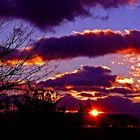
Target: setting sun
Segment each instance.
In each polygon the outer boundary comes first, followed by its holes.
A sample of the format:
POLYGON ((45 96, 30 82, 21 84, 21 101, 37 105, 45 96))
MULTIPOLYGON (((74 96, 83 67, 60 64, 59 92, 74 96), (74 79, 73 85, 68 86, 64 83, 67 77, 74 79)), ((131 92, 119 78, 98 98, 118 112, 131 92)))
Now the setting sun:
POLYGON ((100 112, 98 110, 94 109, 91 111, 90 110, 90 114, 95 117, 99 115, 100 112))

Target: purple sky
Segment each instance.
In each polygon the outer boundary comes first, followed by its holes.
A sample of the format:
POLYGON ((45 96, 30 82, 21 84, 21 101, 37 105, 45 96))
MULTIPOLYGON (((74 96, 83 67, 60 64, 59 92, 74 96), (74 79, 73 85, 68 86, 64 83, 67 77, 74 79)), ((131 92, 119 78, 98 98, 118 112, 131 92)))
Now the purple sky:
MULTIPOLYGON (((103 20, 94 18, 94 16, 89 18, 90 17, 88 17, 84 19, 77 18, 74 22, 66 23, 56 29, 56 32, 53 32, 47 33, 47 36, 52 37, 58 37, 71 34, 73 31, 77 31, 81 32, 87 29, 91 30, 96 29, 108 29, 124 31, 126 29, 135 29, 140 30, 140 14, 139 16, 140 10, 139 5, 135 5, 137 6, 129 6, 121 7, 116 9, 108 10, 107 11, 102 9, 103 8, 95 8, 94 13, 96 13, 95 15, 99 17, 107 16, 108 14, 109 18, 107 20, 103 20)), ((106 65, 112 68, 114 72, 119 72, 120 74, 124 74, 128 75, 124 69, 126 69, 126 65, 122 66, 115 65, 115 66, 110 63, 109 64, 110 60, 114 59, 114 60, 118 59, 118 56, 114 55, 109 55, 105 56, 93 59, 85 58, 75 58, 71 60, 62 61, 58 69, 59 72, 69 71, 79 67, 81 64, 97 65, 106 65), (62 66, 65 65, 65 67, 62 66), (82 59, 82 64, 81 62, 82 59)))
MULTIPOLYGON (((118 9, 108 10, 106 11, 100 8, 98 9, 97 7, 95 10, 96 16, 98 16, 100 17, 108 15, 109 17, 107 20, 95 19, 94 16, 90 18, 82 19, 78 18, 73 22, 67 23, 59 27, 56 32, 52 33, 48 33, 48 35, 49 37, 54 36, 59 37, 64 35, 68 35, 72 33, 73 31, 77 31, 81 32, 87 29, 91 30, 96 29, 109 29, 123 31, 126 29, 133 29, 140 30, 140 14, 139 16, 140 10, 139 5, 135 6, 128 6, 117 8, 118 9)), ((123 65, 118 65, 117 63, 121 61, 123 56, 115 55, 108 55, 101 57, 100 57, 93 59, 85 58, 85 57, 70 59, 71 60, 62 61, 58 69, 58 72, 70 71, 80 67, 80 65, 105 65, 111 68, 113 72, 121 75, 130 76, 128 72, 129 71, 128 66, 131 66, 132 65, 127 63, 123 65), (114 61, 112 60, 117 61, 116 63, 112 65, 111 61, 114 61)))
MULTIPOLYGON (((139 42, 140 36, 140 1, 138 0, 134 3, 135 0, 74 0, 62 0, 61 2, 57 0, 42 0, 34 2, 31 0, 0 0, 0 17, 4 17, 24 22, 30 27, 36 27, 37 32, 34 36, 35 40, 45 32, 46 32, 45 38, 42 42, 43 46, 37 53, 41 54, 47 50, 47 47, 50 47, 54 53, 54 57, 62 57, 61 63, 55 72, 50 76, 56 76, 52 78, 42 83, 43 86, 51 86, 56 88, 56 85, 60 85, 59 89, 61 93, 72 94, 70 95, 79 99, 85 99, 84 94, 92 100, 105 98, 113 95, 121 97, 117 101, 122 97, 124 99, 130 99, 135 102, 140 100, 139 90, 140 86, 139 76, 140 66, 140 40, 139 42), (74 35, 75 32, 79 34, 87 30, 94 30, 99 29, 105 30, 96 32, 94 37, 92 35, 88 37, 86 35, 74 35), (121 49, 131 49, 130 45, 135 49, 138 54, 134 54, 129 50, 129 56, 126 52, 121 54, 118 51, 117 44, 121 49), (79 56, 80 47, 88 47, 84 44, 88 44, 93 50, 87 49, 86 56, 83 48, 79 56), (98 57, 89 57, 90 51, 94 52, 98 54, 102 53, 105 55, 98 55, 98 57), (112 30, 110 35, 106 34, 107 29, 112 30), (72 54, 72 47, 76 48, 72 54), (114 31, 119 31, 122 33, 117 33, 114 31), (60 47, 64 49, 62 53, 60 47), (93 42, 88 41, 92 38, 93 42), (92 82, 92 88, 89 88, 92 82), (99 67, 102 71, 98 70, 99 67), (100 32, 103 32, 103 36, 100 32), (82 41, 82 44, 78 43, 82 41), (102 50, 100 48, 104 46, 102 50), (110 53, 106 53, 110 50, 110 53), (115 54, 109 54, 113 52, 115 54), (106 51, 106 46, 108 47, 106 51), (100 35, 96 35, 100 33, 100 35), (74 57, 70 56, 74 55, 74 57)), ((54 60, 50 63, 56 64, 60 61, 54 60)), ((4 34, 9 33, 10 26, 4 34)), ((13 25, 16 21, 8 21, 13 25)), ((46 54, 45 59, 50 57, 46 54)), ((38 43, 36 40, 33 45, 38 43)), ((128 100, 127 103, 131 104, 128 100)))
POLYGON ((122 31, 126 29, 140 29, 140 16, 139 14, 140 10, 139 6, 124 6, 126 7, 121 7, 116 9, 108 10, 107 11, 102 9, 103 8, 97 7, 99 8, 95 8, 94 12, 95 16, 89 17, 88 17, 84 19, 78 18, 73 22, 66 23, 58 28, 55 33, 50 33, 49 36, 57 36, 68 35, 74 31, 82 31, 87 29, 91 30, 96 29, 105 29, 120 30, 122 31), (95 17, 96 16, 100 17, 109 16, 109 18, 105 20, 100 19, 96 19, 95 17))

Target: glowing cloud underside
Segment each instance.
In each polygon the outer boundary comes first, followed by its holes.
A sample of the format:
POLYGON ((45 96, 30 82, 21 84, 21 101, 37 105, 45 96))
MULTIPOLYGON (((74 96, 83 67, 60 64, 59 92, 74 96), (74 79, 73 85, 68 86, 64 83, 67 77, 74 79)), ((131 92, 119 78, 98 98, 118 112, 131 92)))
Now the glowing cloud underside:
POLYGON ((69 93, 74 97, 78 99, 83 100, 91 99, 95 100, 98 98, 104 98, 108 96, 109 95, 118 95, 124 97, 126 97, 138 92, 138 89, 133 85, 135 82, 133 78, 121 77, 117 75, 113 75, 108 67, 102 67, 86 66, 82 66, 81 68, 72 72, 68 72, 60 74, 57 75, 43 82, 41 82, 39 83, 39 87, 46 88, 52 88, 56 90, 60 90, 63 92, 69 93))
POLYGON ((40 66, 45 64, 45 62, 41 56, 36 55, 36 56, 33 57, 28 60, 24 59, 17 59, 13 60, 15 59, 11 60, 8 60, 3 63, 5 63, 9 65, 21 65, 19 64, 28 65, 26 66, 31 65, 40 65, 40 66))

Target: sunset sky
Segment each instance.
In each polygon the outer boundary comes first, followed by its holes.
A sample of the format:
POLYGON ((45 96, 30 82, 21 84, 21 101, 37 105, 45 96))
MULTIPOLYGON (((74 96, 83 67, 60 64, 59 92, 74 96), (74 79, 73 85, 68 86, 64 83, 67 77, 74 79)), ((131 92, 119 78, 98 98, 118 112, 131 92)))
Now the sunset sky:
MULTIPOLYGON (((60 106, 67 104, 68 108, 77 108, 76 102, 92 102, 101 107, 104 111, 123 112, 133 112, 140 115, 138 111, 140 108, 140 33, 140 0, 40 0, 36 1, 32 0, 0 0, 0 16, 1 18, 5 17, 10 23, 14 24, 16 19, 19 22, 23 22, 28 25, 29 28, 35 27, 37 32, 34 36, 35 40, 33 44, 31 44, 30 49, 31 50, 39 44, 41 44, 35 53, 35 61, 37 60, 39 64, 43 64, 44 62, 49 60, 52 65, 60 63, 57 68, 48 79, 43 79, 43 81, 39 82, 39 86, 46 88, 52 88, 58 91, 62 95, 64 96, 60 106), (39 39, 43 33, 46 33, 45 37, 39 39)), ((18 51, 6 58, 9 64, 14 61, 20 52, 18 51)), ((8 29, 5 33, 5 36, 8 32, 8 29)))

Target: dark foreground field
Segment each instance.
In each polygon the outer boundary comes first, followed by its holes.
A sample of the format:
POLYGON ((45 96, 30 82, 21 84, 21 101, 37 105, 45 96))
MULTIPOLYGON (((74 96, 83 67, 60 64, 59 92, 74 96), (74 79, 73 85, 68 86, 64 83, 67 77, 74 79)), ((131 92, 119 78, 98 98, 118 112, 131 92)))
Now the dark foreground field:
POLYGON ((32 105, 22 106, 21 105, 19 110, 18 111, 14 111, 8 112, 8 111, 0 113, 0 140, 7 140, 5 139, 12 140, 22 140, 20 139, 29 140, 59 140, 63 139, 80 140, 84 139, 85 140, 119 140, 121 139, 126 140, 130 139, 131 140, 139 140, 140 138, 140 128, 136 118, 129 115, 104 115, 106 114, 97 117, 95 120, 93 116, 90 116, 86 113, 69 113, 54 111, 53 110, 50 106, 46 105, 46 101, 44 104, 36 102, 32 105), (129 125, 133 127, 134 128, 128 128, 123 126, 127 126, 129 125), (107 127, 111 124, 109 123, 113 124, 113 127, 107 127), (89 125, 93 127, 88 128, 89 125), (96 123, 98 124, 96 128, 96 123))
MULTIPOLYGON (((6 118, 0 121, 0 135, 2 138, 2 140, 8 139, 10 140, 14 139, 15 140, 22 140, 20 139, 29 140, 56 140, 63 139, 68 140, 66 139, 77 140, 83 140, 81 139, 88 140, 121 140, 119 139, 126 140, 128 139, 133 140, 139 140, 140 138, 140 129, 136 128, 85 128, 81 126, 82 120, 80 119, 81 123, 80 121, 77 125, 76 123, 77 121, 72 124, 72 122, 68 122, 62 115, 56 113, 54 114, 47 113, 39 114, 33 113, 23 116, 23 113, 21 117, 20 117, 19 113, 18 116, 14 115, 8 117, 8 119, 6 118)), ((75 118, 72 118, 73 122, 75 118)))
POLYGON ((54 140, 60 139, 83 140, 81 139, 88 140, 121 140, 119 139, 126 140, 128 139, 133 140, 139 140, 140 136, 140 130, 138 129, 128 129, 118 128, 120 129, 112 128, 108 128, 104 129, 98 128, 78 128, 69 128, 65 129, 61 128, 57 129, 55 128, 51 129, 41 128, 36 128, 36 130, 33 129, 31 130, 27 128, 23 129, 25 130, 19 129, 12 129, 7 131, 7 129, 4 129, 1 133, 0 135, 3 136, 4 139, 10 139, 8 140, 15 139, 19 139, 17 140, 23 139, 27 140, 28 139, 33 140, 31 139, 38 140, 51 140, 56 139, 54 140), (4 131, 6 132, 3 132, 4 131))

